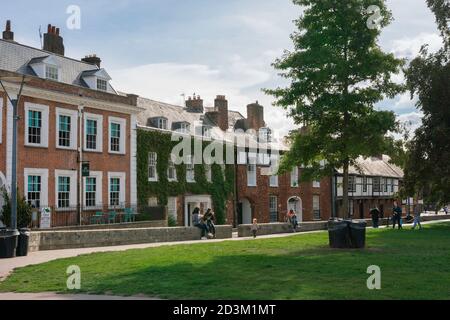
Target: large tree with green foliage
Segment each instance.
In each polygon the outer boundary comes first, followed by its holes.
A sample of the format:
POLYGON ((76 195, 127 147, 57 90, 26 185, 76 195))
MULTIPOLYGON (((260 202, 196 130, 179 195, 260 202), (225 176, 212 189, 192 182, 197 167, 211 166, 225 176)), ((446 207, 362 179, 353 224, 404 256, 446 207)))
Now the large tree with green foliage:
POLYGON ((427 3, 436 16, 436 20, 444 43, 443 48, 436 53, 430 54, 424 45, 418 57, 411 62, 406 72, 408 88, 413 96, 417 95, 418 99, 417 107, 424 113, 422 125, 416 131, 412 140, 408 142, 408 156, 405 166, 405 188, 407 193, 411 195, 423 192, 427 202, 444 205, 450 203, 450 0, 428 0, 427 3))
POLYGON ((392 18, 383 0, 294 0, 294 4, 302 6, 304 10, 302 16, 295 22, 298 30, 291 35, 294 45, 294 50, 285 52, 283 56, 275 61, 274 67, 281 71, 280 75, 290 81, 289 87, 264 90, 276 98, 275 105, 288 109, 297 125, 305 125, 307 129, 291 134, 292 148, 282 159, 281 172, 297 165, 304 166, 303 178, 309 180, 320 176, 332 174, 335 168, 343 168, 344 175, 343 184, 344 193, 343 202, 343 211, 348 213, 348 198, 349 168, 359 156, 373 156, 385 151, 387 143, 385 138, 388 131, 396 128, 395 113, 375 110, 374 105, 386 97, 392 98, 403 90, 403 86, 392 82, 391 75, 400 72, 403 61, 383 52, 377 43, 382 28, 388 25, 392 18), (378 20, 374 7, 379 9, 378 20), (325 165, 319 164, 325 159, 325 165))

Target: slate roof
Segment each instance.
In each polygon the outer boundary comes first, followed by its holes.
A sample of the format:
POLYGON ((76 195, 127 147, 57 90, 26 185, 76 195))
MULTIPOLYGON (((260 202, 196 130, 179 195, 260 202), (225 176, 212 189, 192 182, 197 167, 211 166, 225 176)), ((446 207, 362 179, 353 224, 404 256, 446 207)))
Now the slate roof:
MULTIPOLYGON (((62 71, 60 75, 60 82, 83 87, 88 87, 84 81, 81 78, 83 72, 96 72, 99 70, 97 66, 78 60, 59 55, 46 51, 34 48, 16 42, 6 41, 0 38, 0 70, 4 70, 28 75, 37 76, 29 66, 30 62, 35 63, 40 62, 50 56, 53 56, 56 60, 62 71)), ((112 92, 116 91, 111 86, 112 92)))
MULTIPOLYGON (((389 162, 390 158, 389 156, 383 155, 382 159, 377 158, 373 157, 364 159, 363 157, 359 157, 356 162, 358 167, 352 165, 349 169, 349 173, 352 175, 360 175, 380 177, 398 178, 402 179, 404 175, 403 170, 397 166, 389 162)), ((343 174, 343 169, 336 170, 339 174, 343 174)))

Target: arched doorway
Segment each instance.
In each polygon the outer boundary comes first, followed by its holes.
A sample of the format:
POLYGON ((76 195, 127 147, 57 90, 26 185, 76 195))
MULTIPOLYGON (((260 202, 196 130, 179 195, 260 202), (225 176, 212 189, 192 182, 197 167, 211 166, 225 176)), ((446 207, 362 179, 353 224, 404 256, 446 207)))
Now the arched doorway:
POLYGON ((240 220, 241 224, 252 224, 252 216, 253 218, 251 204, 249 200, 245 198, 243 199, 242 199, 239 205, 239 209, 241 214, 240 220))
POLYGON ((293 197, 289 198, 287 206, 288 210, 288 212, 293 209, 297 216, 297 218, 299 222, 303 222, 303 216, 302 201, 300 197, 293 197))

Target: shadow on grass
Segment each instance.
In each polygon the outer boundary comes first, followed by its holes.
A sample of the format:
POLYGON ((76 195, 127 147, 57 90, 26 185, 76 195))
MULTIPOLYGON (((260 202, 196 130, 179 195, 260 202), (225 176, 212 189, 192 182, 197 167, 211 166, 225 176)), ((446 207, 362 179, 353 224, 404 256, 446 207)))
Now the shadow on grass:
POLYGON ((43 265, 20 269, 5 283, 7 288, 30 290, 43 289, 68 293, 65 288, 65 275, 62 270, 72 263, 80 265, 82 272, 82 292, 99 294, 106 293, 125 296, 142 294, 152 297, 199 300, 206 299, 278 300, 283 299, 450 299, 450 258, 448 254, 450 243, 450 224, 444 225, 429 225, 423 231, 401 230, 369 230, 367 240, 368 246, 367 250, 334 250, 327 248, 327 234, 301 235, 285 238, 200 244, 96 254, 53 262, 43 265), (372 291, 367 289, 367 268, 372 265, 380 266, 382 273, 382 290, 372 291))

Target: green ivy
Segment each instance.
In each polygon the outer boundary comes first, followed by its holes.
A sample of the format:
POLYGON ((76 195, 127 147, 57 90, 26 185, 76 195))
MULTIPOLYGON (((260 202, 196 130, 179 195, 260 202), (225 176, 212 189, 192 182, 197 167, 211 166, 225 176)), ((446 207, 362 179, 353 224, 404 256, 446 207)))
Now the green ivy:
MULTIPOLYGON (((178 142, 171 141, 171 134, 154 131, 137 130, 137 177, 138 199, 139 205, 146 206, 149 197, 156 197, 159 204, 167 206, 169 197, 181 195, 186 193, 197 194, 210 194, 211 196, 218 224, 224 224, 226 215, 226 202, 233 193, 234 189, 234 165, 225 165, 225 171, 224 173, 220 165, 214 164, 211 167, 211 182, 208 182, 206 175, 206 169, 205 165, 195 165, 195 183, 186 183, 186 165, 180 165, 176 166, 177 176, 177 182, 169 182, 167 176, 167 172, 170 154, 173 148, 178 142), (148 182, 148 156, 149 152, 157 152, 157 164, 158 182, 148 182)), ((203 147, 207 146, 208 142, 203 142, 203 147)))

